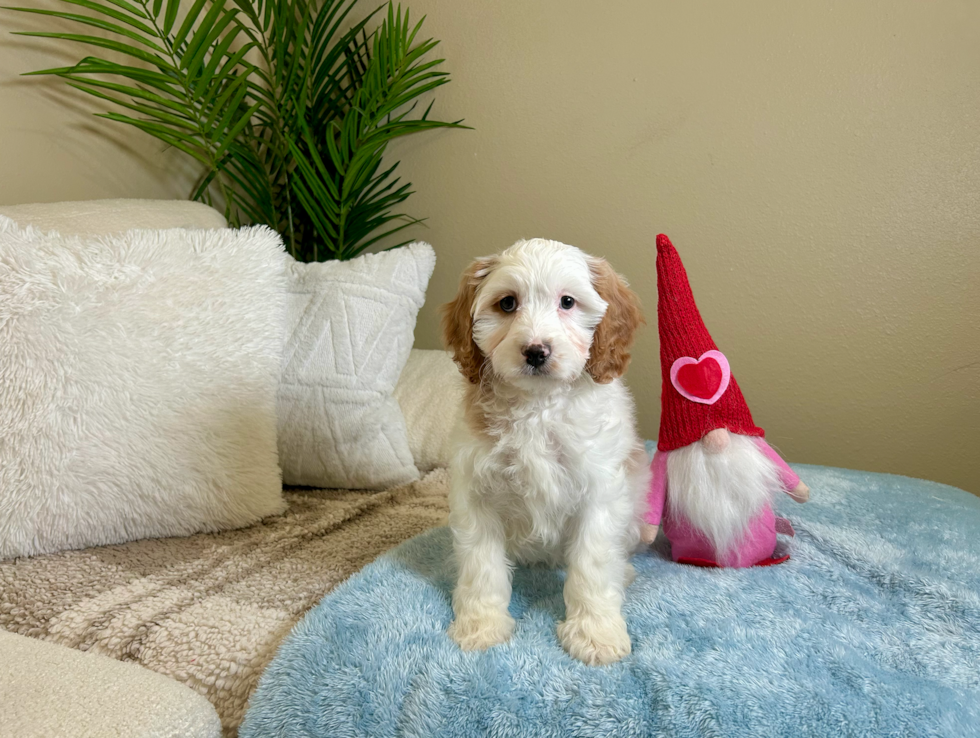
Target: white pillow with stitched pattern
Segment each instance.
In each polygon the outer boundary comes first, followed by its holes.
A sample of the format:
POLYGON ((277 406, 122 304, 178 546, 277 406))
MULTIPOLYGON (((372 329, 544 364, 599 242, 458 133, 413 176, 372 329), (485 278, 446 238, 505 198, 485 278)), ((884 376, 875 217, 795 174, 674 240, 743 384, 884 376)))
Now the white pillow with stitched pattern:
POLYGON ((383 489, 419 478, 409 444, 404 417, 393 393, 414 341, 414 328, 435 263, 433 247, 420 242, 389 251, 361 256, 349 261, 313 263, 288 262, 287 314, 282 376, 279 389, 279 449, 284 483, 316 487, 383 489))

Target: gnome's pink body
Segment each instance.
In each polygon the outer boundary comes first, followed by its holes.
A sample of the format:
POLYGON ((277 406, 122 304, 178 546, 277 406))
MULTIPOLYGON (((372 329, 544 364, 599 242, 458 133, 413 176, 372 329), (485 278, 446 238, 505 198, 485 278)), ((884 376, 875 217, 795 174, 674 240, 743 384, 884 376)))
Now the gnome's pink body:
MULTIPOLYGON (((781 487, 797 501, 806 501, 810 490, 765 441, 763 428, 756 426, 726 357, 716 346, 699 313, 680 257, 667 237, 662 234, 657 237, 658 319, 662 373, 661 420, 657 451, 652 462, 652 482, 645 521, 650 528, 644 531, 644 539, 650 541, 661 523, 672 548, 672 557, 675 561, 704 566, 742 567, 768 565, 785 561, 789 556, 774 557, 778 533, 793 534, 788 520, 776 517, 770 503, 763 504, 734 539, 736 543, 728 550, 717 553, 708 537, 686 518, 671 509, 671 486, 668 477, 668 454, 695 443, 706 443, 705 448, 726 448, 732 434, 750 438, 772 464, 781 487)), ((769 491, 760 487, 759 494, 764 500, 769 491)))
MULTIPOLYGON (((735 567, 764 566, 781 563, 789 558, 788 554, 774 558, 778 533, 793 535, 793 530, 788 520, 775 516, 771 505, 766 505, 749 523, 739 543, 718 560, 715 551, 703 534, 681 515, 671 515, 667 501, 668 490, 667 477, 667 459, 670 452, 657 450, 652 463, 652 481, 648 499, 649 507, 644 519, 649 525, 661 526, 670 543, 673 561, 695 565, 735 567)), ((776 467, 781 485, 785 491, 795 490, 800 484, 800 478, 762 438, 756 438, 755 442, 776 467)))

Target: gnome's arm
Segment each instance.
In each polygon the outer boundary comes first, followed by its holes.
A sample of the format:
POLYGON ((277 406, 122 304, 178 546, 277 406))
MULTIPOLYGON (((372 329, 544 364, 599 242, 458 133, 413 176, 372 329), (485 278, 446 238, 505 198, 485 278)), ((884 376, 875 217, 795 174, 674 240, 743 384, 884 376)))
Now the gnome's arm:
POLYGON ((760 449, 776 466, 782 486, 788 495, 798 502, 802 503, 808 501, 810 491, 808 487, 786 463, 775 450, 770 447, 763 438, 757 436, 755 440, 760 449))
POLYGON ((667 484, 667 452, 657 450, 654 454, 651 466, 652 478, 647 500, 648 508, 644 516, 644 525, 642 533, 642 539, 644 543, 651 544, 655 540, 661 520, 665 503, 667 484))

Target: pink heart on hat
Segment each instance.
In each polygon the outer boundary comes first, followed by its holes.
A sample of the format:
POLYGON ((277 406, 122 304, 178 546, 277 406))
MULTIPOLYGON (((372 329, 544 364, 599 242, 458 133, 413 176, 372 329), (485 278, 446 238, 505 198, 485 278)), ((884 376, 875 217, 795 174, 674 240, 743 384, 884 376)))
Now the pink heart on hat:
POLYGON ((709 350, 696 359, 689 357, 680 357, 671 366, 670 379, 673 386, 682 396, 694 402, 711 405, 715 403, 727 389, 731 378, 730 364, 724 354, 716 350, 709 350))

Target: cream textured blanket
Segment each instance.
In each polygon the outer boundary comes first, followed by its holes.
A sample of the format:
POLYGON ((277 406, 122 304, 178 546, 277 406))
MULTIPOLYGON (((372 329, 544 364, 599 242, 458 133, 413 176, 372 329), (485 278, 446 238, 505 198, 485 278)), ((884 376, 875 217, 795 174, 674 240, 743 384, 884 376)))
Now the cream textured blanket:
POLYGON ((240 531, 144 541, 0 562, 0 628, 137 663, 188 684, 215 704, 227 735, 235 734, 258 678, 291 627, 332 588, 387 549, 446 520, 448 472, 441 468, 410 484, 377 493, 330 490, 286 489, 287 512, 240 531))

